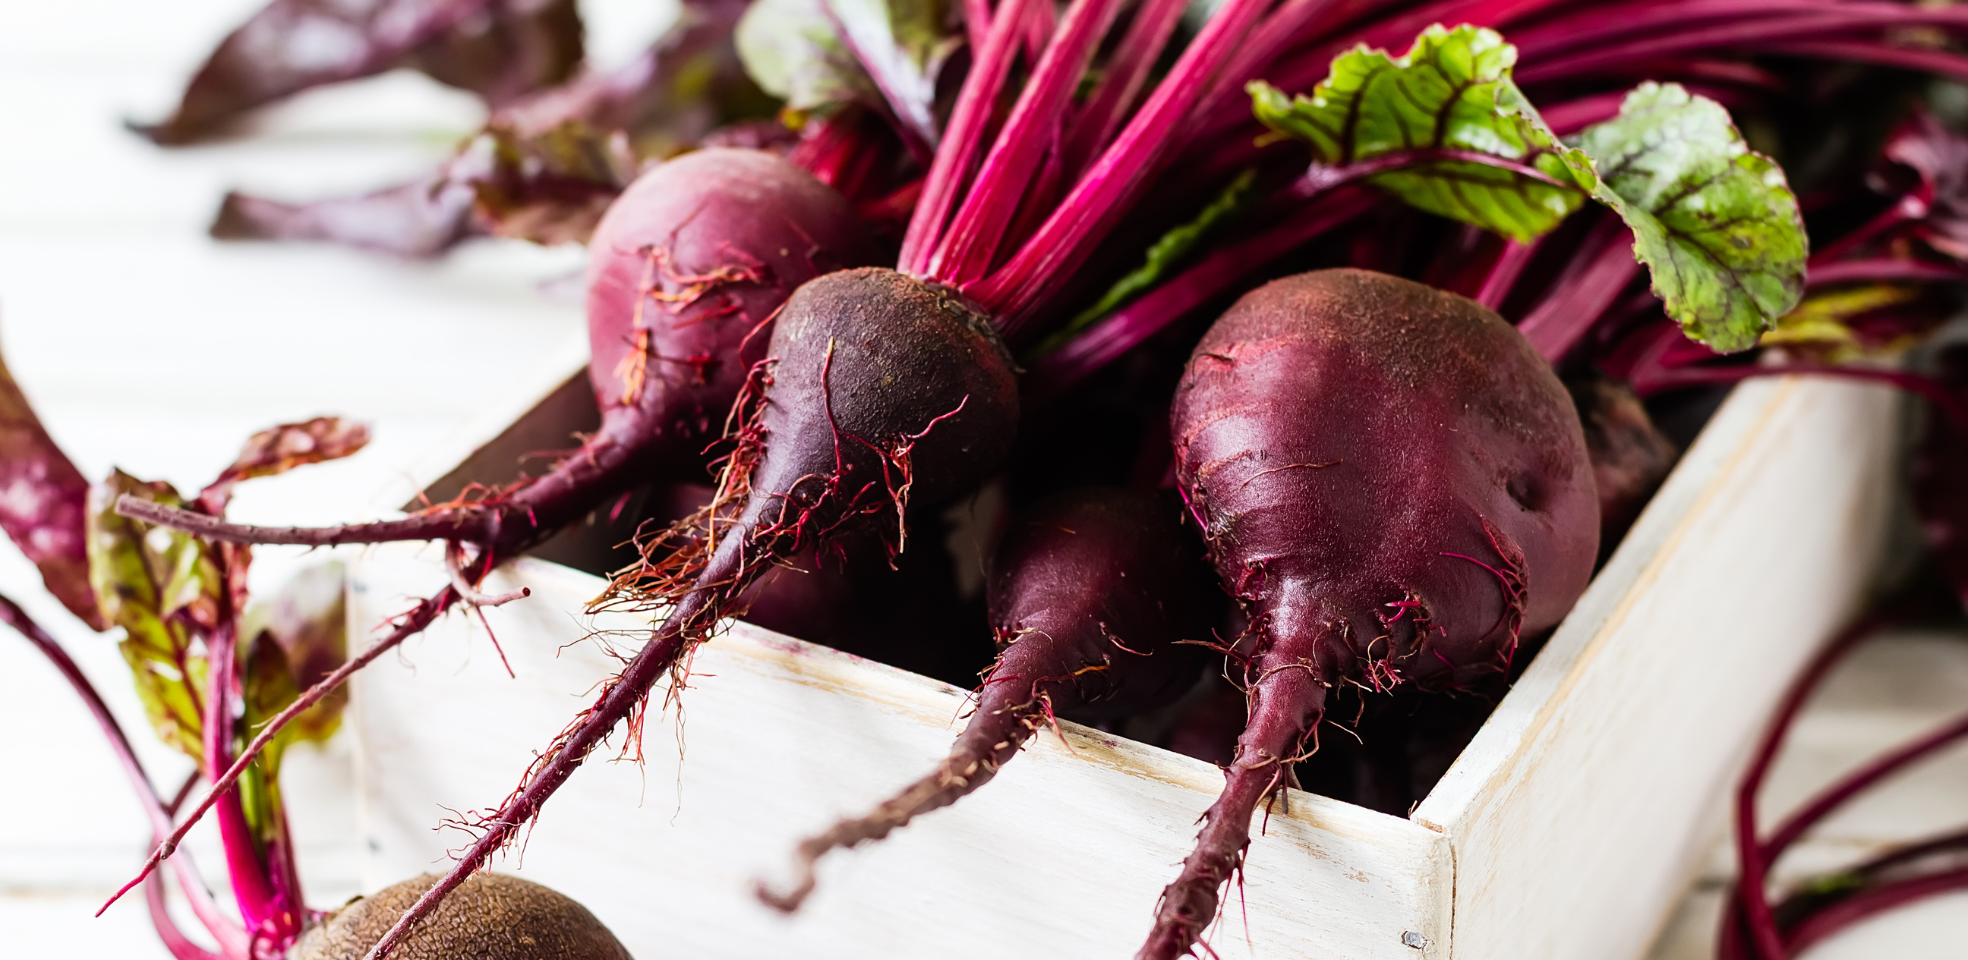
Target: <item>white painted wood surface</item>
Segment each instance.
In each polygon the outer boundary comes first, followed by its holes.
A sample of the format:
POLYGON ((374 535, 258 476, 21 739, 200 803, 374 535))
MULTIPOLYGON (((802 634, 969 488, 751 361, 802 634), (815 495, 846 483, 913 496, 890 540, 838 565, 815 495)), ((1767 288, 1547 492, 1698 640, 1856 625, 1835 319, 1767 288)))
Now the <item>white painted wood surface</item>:
POLYGON ((1785 379, 1743 385, 1717 415, 1578 606, 1414 817, 1448 831, 1457 855, 1455 937, 1460 958, 1631 957, 1643 951, 1705 850, 1726 789, 1777 695, 1811 652, 1855 611, 1878 563, 1893 477, 1897 396, 1875 387, 1785 379))
MULTIPOLYGON (((929 769, 948 747, 965 694, 944 684, 739 624, 699 653, 681 712, 647 721, 644 764, 591 762, 554 798, 519 858, 503 865, 581 899, 640 957, 1126 957, 1136 948, 1148 907, 1193 838, 1192 822, 1222 783, 1211 765, 1069 725, 1070 750, 1048 736, 974 797, 899 833, 883 846, 842 855, 824 865, 820 890, 797 918, 783 919, 751 899, 752 879, 781 872, 794 842, 843 813, 862 809, 929 769)), ((568 614, 597 591, 601 581, 541 562, 523 560, 493 580, 495 590, 530 585, 536 596, 492 613, 492 623, 519 678, 509 679, 476 622, 455 616, 363 674, 356 689, 360 779, 376 886, 430 868, 463 834, 431 831, 447 812, 488 805, 507 794, 531 755, 584 704, 584 693, 615 665, 587 635, 590 624, 568 614)), ((1241 926, 1216 937, 1222 955, 1412 958, 1404 933, 1444 940, 1450 863, 1442 835, 1394 817, 1300 793, 1253 848, 1247 895, 1254 952, 1243 946, 1241 926)), ((397 610, 411 592, 440 585, 428 560, 378 550, 358 574, 355 598, 372 617, 397 610)), ((591 627, 640 634, 647 622, 613 615, 591 627)))
MULTIPOLYGON (((1883 537, 1897 399, 1881 390, 1844 384, 1784 381, 1749 384, 1733 395, 1576 611, 1439 787, 1407 821, 1297 792, 1252 851, 1242 909, 1234 898, 1211 943, 1225 957, 1633 957, 1646 948, 1712 836, 1721 791, 1784 677, 1848 614, 1864 588, 1883 537)), ((935 682, 741 626, 700 653, 680 732, 673 715, 649 722, 644 769, 622 763, 581 771, 548 808, 518 867, 586 902, 646 956, 1000 957, 1033 950, 1075 957, 1126 957, 1139 943, 1157 892, 1172 874, 1221 778, 1204 763, 1076 728, 1070 751, 1047 739, 964 805, 923 819, 879 847, 830 860, 820 892, 799 918, 781 919, 749 899, 749 881, 778 870, 795 839, 875 800, 930 767, 947 746, 963 696, 935 682)), ((494 803, 613 664, 584 635, 592 629, 637 631, 633 621, 588 622, 576 614, 600 581, 530 561, 495 586, 533 585, 536 596, 492 615, 519 678, 506 678, 480 629, 456 617, 361 678, 356 701, 364 807, 377 884, 430 866, 463 837, 430 832, 445 812, 494 803)), ((376 620, 441 584, 433 549, 376 551, 360 572, 355 606, 376 620)))
MULTIPOLYGON (((1861 647, 1829 675, 1821 691, 1808 702, 1765 786, 1759 807, 1766 828, 1845 772, 1968 711, 1968 633, 1958 628, 1895 631, 1861 647)), ((1855 799, 1810 833, 1778 862, 1773 883, 1778 890, 1912 841, 1960 829, 1968 820, 1968 744, 1956 744, 1855 799)), ((1968 954, 1968 893, 1955 893, 1877 917, 1831 938, 1805 955, 1804 960, 1879 960, 1883 958, 1956 958, 1968 954)), ((1715 840, 1699 871, 1648 960, 1711 960, 1722 897, 1735 874, 1733 838, 1726 833, 1715 840)))

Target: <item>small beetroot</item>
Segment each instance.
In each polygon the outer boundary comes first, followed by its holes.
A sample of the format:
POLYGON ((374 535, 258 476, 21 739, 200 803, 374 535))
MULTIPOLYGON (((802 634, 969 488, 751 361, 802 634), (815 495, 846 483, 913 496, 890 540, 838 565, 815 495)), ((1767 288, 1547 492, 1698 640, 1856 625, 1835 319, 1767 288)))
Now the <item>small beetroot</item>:
POLYGON ((1224 792, 1209 812, 1196 850, 1164 893, 1142 958, 1172 958, 1186 953, 1215 916, 1220 888, 1242 861, 1255 806, 1286 783, 1289 764, 1308 750, 1332 685, 1465 687, 1508 668, 1521 630, 1539 630, 1559 620, 1587 584, 1597 546, 1597 499, 1581 429, 1562 385, 1516 330, 1477 303, 1396 278, 1359 270, 1327 270, 1277 280, 1241 298, 1208 332, 1193 354, 1172 411, 1179 484, 1206 533, 1219 576, 1249 612, 1255 641, 1246 676, 1251 706, 1224 792))

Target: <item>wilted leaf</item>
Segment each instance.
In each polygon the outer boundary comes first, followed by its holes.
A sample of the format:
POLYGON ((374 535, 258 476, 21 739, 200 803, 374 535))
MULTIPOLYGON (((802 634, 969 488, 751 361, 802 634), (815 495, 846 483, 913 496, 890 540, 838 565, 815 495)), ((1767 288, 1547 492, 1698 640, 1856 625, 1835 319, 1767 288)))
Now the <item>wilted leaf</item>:
POLYGON ((90 584, 85 521, 89 484, 49 436, 4 363, 0 359, 0 526, 39 571, 45 585, 69 610, 99 631, 105 625, 90 584))
POLYGON ((497 0, 486 13, 468 18, 407 53, 401 64, 418 70, 447 85, 475 93, 496 108, 534 91, 567 80, 584 58, 583 26, 576 0, 497 0))
POLYGON ((1593 181, 1564 159, 1565 151, 1509 77, 1517 52, 1492 30, 1463 26, 1451 31, 1436 24, 1423 32, 1406 55, 1394 59, 1385 52, 1358 47, 1334 59, 1328 79, 1307 95, 1291 97, 1261 81, 1250 84, 1256 118, 1276 131, 1309 141, 1321 166, 1340 168, 1371 161, 1392 161, 1390 169, 1366 180, 1421 209, 1526 241, 1549 231, 1583 203, 1593 181), (1452 158, 1459 152, 1495 157, 1538 176, 1478 161, 1452 158))
POLYGON ((119 646, 132 671, 147 716, 160 739, 198 761, 201 756, 202 703, 207 663, 195 629, 216 623, 224 585, 221 571, 200 540, 172 530, 152 527, 115 514, 114 504, 122 494, 179 507, 186 503, 168 483, 145 483, 116 470, 90 494, 87 536, 90 580, 105 622, 126 632, 119 646))
POLYGON ((472 235, 500 235, 547 243, 585 240, 600 213, 644 161, 691 149, 716 128, 747 117, 771 116, 774 104, 746 77, 731 39, 746 0, 687 0, 675 25, 648 50, 624 67, 608 72, 585 72, 564 84, 540 91, 497 110, 483 131, 461 143, 456 154, 425 179, 361 196, 292 204, 235 194, 228 197, 211 231, 220 238, 322 240, 409 257, 435 257, 472 235))
POLYGON ((494 128, 481 135, 479 148, 489 153, 486 172, 469 180, 474 199, 473 210, 478 226, 488 233, 546 244, 586 242, 602 215, 636 172, 625 137, 608 138, 584 123, 572 120, 530 138, 507 128, 494 128))
POLYGON ((209 232, 214 238, 230 240, 286 240, 323 241, 410 258, 436 257, 475 232, 472 215, 474 195, 471 189, 440 178, 391 188, 359 196, 293 204, 233 192, 227 194, 209 232))
MULTIPOLYGON (((279 648, 289 680, 281 681, 270 674, 264 679, 271 693, 254 694, 251 671, 248 676, 248 736, 258 734, 258 725, 252 721, 252 698, 260 695, 267 706, 260 715, 270 718, 290 704, 299 693, 324 679, 344 662, 348 653, 345 597, 346 571, 340 562, 331 561, 302 569, 269 599, 257 599, 241 620, 240 636, 256 637, 255 644, 270 642, 279 648), (283 683, 290 685, 294 693, 275 696, 283 683)), ((283 731, 283 741, 325 740, 337 730, 349 693, 344 685, 301 714, 283 731)))
POLYGON ((1644 83, 1627 96, 1616 119, 1585 129, 1575 142, 1602 178, 1593 195, 1619 212, 1635 235, 1635 257, 1651 269, 1654 291, 1687 335, 1722 353, 1746 349, 1797 303, 1803 292, 1808 243, 1796 200, 1776 163, 1748 149, 1721 104, 1692 95, 1678 85, 1644 83))
POLYGON ((207 514, 221 515, 230 498, 232 487, 240 481, 280 474, 301 466, 347 457, 361 450, 370 439, 367 425, 334 417, 321 417, 303 422, 278 425, 250 436, 234 462, 200 493, 199 502, 207 514))
POLYGON ((571 0, 274 0, 225 38, 192 79, 172 117, 142 131, 160 144, 184 144, 212 135, 246 113, 306 89, 375 75, 401 65, 422 68, 436 79, 478 92, 496 105, 528 91, 564 79, 581 57, 580 25, 571 0))
POLYGON ((761 88, 785 100, 786 108, 799 114, 850 101, 884 104, 922 143, 933 146, 937 139, 932 112, 938 71, 959 40, 948 32, 947 6, 934 0, 757 0, 738 23, 736 44, 747 70, 761 88))
POLYGON ((1815 292, 1806 297, 1792 310, 1778 319, 1774 327, 1759 339, 1762 346, 1780 346, 1808 352, 1829 363, 1844 363, 1870 355, 1892 354, 1912 345, 1913 338, 1892 338, 1901 342, 1874 343, 1853 327, 1853 320, 1865 315, 1911 303, 1921 298, 1921 290, 1910 286, 1873 285, 1815 292))
POLYGON ((1881 153, 1887 161, 1912 172, 1917 179, 1909 198, 1919 204, 1914 234, 1936 252, 1958 261, 1968 261, 1968 138, 1946 128, 1923 109, 1918 111, 1894 132, 1881 153))

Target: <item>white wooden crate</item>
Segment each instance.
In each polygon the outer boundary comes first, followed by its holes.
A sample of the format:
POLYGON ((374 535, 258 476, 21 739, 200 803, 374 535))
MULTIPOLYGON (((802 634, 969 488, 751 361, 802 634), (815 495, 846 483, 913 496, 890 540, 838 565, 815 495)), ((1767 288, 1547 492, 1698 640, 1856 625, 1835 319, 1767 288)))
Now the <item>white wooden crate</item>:
MULTIPOLYGON (((1447 775, 1407 820, 1295 791, 1252 847, 1242 898, 1233 892, 1209 941, 1224 958, 1624 958, 1641 954, 1715 833, 1725 791, 1777 693, 1809 653, 1856 608, 1878 557, 1893 474, 1896 398, 1884 389, 1813 380, 1746 383, 1724 405, 1575 610, 1447 775)), ((590 762, 549 805, 520 857, 502 863, 586 902, 639 957, 992 958, 1032 953, 1087 958, 1131 956, 1222 778, 1209 764, 1069 724, 1066 745, 1046 736, 983 791, 871 848, 838 855, 823 866, 820 890, 797 918, 780 918, 750 899, 752 878, 777 874, 796 839, 884 796, 940 759, 957 725, 962 690, 743 625, 703 649, 682 712, 649 722, 643 764, 590 762)), ((588 633, 645 628, 631 618, 578 615, 601 581, 542 561, 522 561, 494 575, 492 589, 531 585, 534 597, 490 613, 518 679, 507 678, 477 622, 453 616, 360 676, 353 713, 372 888, 435 866, 464 836, 433 831, 449 811, 493 805, 615 665, 588 633)), ((374 623, 443 584, 434 548, 373 550, 354 579, 352 615, 374 623)))

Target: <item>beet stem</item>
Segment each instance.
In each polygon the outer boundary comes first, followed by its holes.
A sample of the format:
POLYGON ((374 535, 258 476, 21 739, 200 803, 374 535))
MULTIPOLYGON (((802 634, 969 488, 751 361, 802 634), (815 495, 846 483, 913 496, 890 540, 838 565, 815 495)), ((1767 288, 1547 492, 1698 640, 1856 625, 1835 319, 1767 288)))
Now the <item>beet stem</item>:
POLYGON ((963 290, 1000 318, 1007 331, 1029 322, 1023 316, 1049 300, 1069 272, 1082 261, 1154 175, 1211 79, 1269 5, 1269 0, 1226 0, 1183 53, 1170 73, 1159 82, 1145 103, 1033 237, 1023 244, 1004 267, 963 290))
POLYGON ((959 287, 986 274, 1018 204, 1016 198, 1032 188, 1033 175, 1048 148, 1056 142, 1051 132, 1057 130, 1097 43, 1107 31, 1120 5, 1119 0, 1073 0, 971 185, 970 191, 930 260, 928 277, 959 287))
POLYGON ((1764 960, 1786 960, 1766 893, 1768 863, 1760 842, 1755 805, 1756 797, 1803 703, 1829 672, 1848 652, 1892 622, 1888 617, 1872 613, 1834 638, 1805 668, 1784 695, 1744 775, 1735 800, 1736 840, 1740 875, 1736 891, 1737 906, 1746 914, 1753 953, 1764 960))
POLYGON ((435 910, 442 900, 480 868, 526 824, 616 726, 635 713, 654 684, 681 661, 682 655, 701 639, 722 613, 720 600, 740 593, 757 574, 745 568, 746 536, 742 530, 730 533, 696 580, 694 589, 684 596, 624 670, 607 684, 595 704, 538 758, 517 790, 490 816, 481 821, 484 831, 443 879, 426 891, 370 950, 364 960, 383 960, 418 922, 435 910))
POLYGON ((930 257, 942 238, 950 211, 960 194, 982 142, 999 94, 1017 51, 1016 41, 1026 8, 1037 0, 1003 0, 993 18, 985 43, 976 56, 959 96, 904 237, 898 261, 901 271, 921 275, 928 270, 930 257))
POLYGON ((1069 183, 1078 179, 1096 152, 1106 147, 1132 107, 1186 7, 1183 0, 1144 0, 1084 107, 1073 117, 1066 144, 1063 173, 1069 183))
POLYGON ((1642 399, 1667 390, 1699 385, 1735 383, 1752 378, 1771 376, 1823 376, 1886 384, 1919 396, 1936 406, 1959 430, 1968 431, 1968 405, 1931 377, 1905 370, 1807 363, 1793 363, 1780 366, 1733 366, 1717 368, 1680 368, 1634 377, 1631 384, 1642 399))
POLYGON ((446 510, 402 520, 323 527, 273 527, 231 523, 211 516, 125 495, 119 498, 114 508, 119 515, 153 525, 178 530, 211 541, 247 544, 273 544, 315 546, 436 539, 481 541, 494 535, 496 526, 493 514, 477 511, 465 512, 446 510))
POLYGON ((97 912, 98 916, 131 889, 145 880, 160 863, 172 856, 191 829, 219 800, 230 792, 239 778, 283 728, 295 718, 341 686, 354 674, 409 637, 419 633, 460 598, 454 589, 448 587, 405 614, 391 634, 366 649, 307 690, 265 726, 214 783, 201 802, 174 831, 167 818, 157 832, 165 838, 145 863, 137 876, 113 894, 97 912))
POLYGON ((1632 233, 1620 217, 1602 213, 1547 295, 1518 323, 1517 328, 1547 362, 1556 364, 1580 342, 1618 298, 1641 268, 1632 253, 1632 233))
POLYGON ((1920 899, 1957 889, 1968 888, 1968 866, 1936 873, 1909 877, 1860 892, 1808 917, 1786 933, 1783 943, 1790 956, 1800 956, 1812 946, 1856 922, 1920 899))
POLYGON ((1254 236, 1211 254, 1173 278, 1080 333, 1060 349, 1039 359, 1025 379, 1025 388, 1033 406, 1056 397, 1173 324, 1208 300, 1225 293, 1288 251, 1365 213, 1376 205, 1376 198, 1358 189, 1326 195, 1323 201, 1313 210, 1288 209, 1282 222, 1254 236))
MULTIPOLYGON (((0 595, 0 618, 44 655, 80 697, 106 739, 151 822, 154 836, 161 837, 171 832, 171 815, 136 755, 124 731, 90 681, 59 643, 10 599, 0 595)), ((246 957, 247 933, 223 915, 190 862, 181 862, 177 868, 180 884, 195 916, 219 942, 228 957, 246 957)))
POLYGON ((1498 309, 1541 246, 1543 236, 1526 243, 1511 240, 1506 242, 1504 249, 1485 277, 1484 283, 1474 298, 1477 302, 1494 311, 1498 309))

